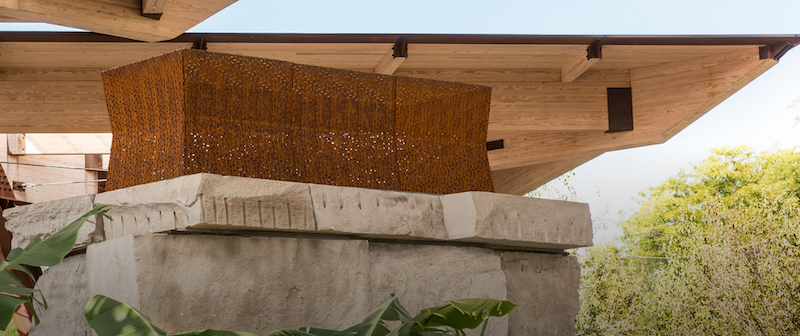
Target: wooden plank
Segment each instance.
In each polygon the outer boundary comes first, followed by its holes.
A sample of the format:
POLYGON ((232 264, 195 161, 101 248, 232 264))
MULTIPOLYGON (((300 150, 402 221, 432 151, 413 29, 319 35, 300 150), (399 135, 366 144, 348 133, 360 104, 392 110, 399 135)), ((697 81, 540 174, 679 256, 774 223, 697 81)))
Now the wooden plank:
POLYGON ((110 35, 151 42, 167 40, 176 37, 197 24, 235 2, 237 0, 207 0, 203 1, 185 0, 172 0, 166 3, 163 16, 157 21, 141 16, 141 0, 108 0, 104 1, 82 0, 6 0, 0 3, 0 16, 31 22, 44 22, 83 29, 110 35))
POLYGON ((238 43, 208 43, 208 51, 280 60, 302 64, 368 72, 373 72, 385 55, 387 50, 391 49, 393 45, 386 43, 321 43, 315 44, 293 43, 260 43, 256 44, 238 43))
POLYGON ((490 163, 495 171, 540 163, 570 159, 588 153, 635 147, 663 142, 752 80, 773 64, 772 60, 759 60, 757 47, 751 47, 745 52, 734 52, 698 58, 688 61, 660 65, 631 71, 633 98, 634 130, 629 132, 613 133, 579 132, 508 132, 504 133, 505 149, 488 152, 490 163))
MULTIPOLYGON (((46 42, 38 43, 16 42, 0 42, 0 68, 77 68, 106 69, 136 62, 172 51, 191 47, 191 43, 138 43, 134 42, 100 43, 78 42, 46 42)), ((161 22, 146 18, 140 18, 152 22, 161 22)))
POLYGON ((557 177, 585 163, 599 155, 599 153, 594 153, 571 159, 543 163, 502 170, 491 171, 494 184, 495 192, 500 193, 519 195, 524 195, 557 177))
POLYGON ((38 154, 57 155, 74 154, 96 155, 109 154, 112 140, 112 134, 108 133, 80 134, 57 134, 31 133, 27 135, 27 141, 35 148, 31 148, 30 152, 35 152, 38 154))
POLYGON ((7 134, 7 151, 9 155, 26 155, 26 138, 25 134, 7 134))
MULTIPOLYGON (((43 183, 77 181, 86 181, 85 171, 80 170, 25 166, 10 164, 2 164, 4 169, 10 180, 19 182, 32 183, 43 183)), ((86 194, 86 186, 82 184, 68 184, 66 185, 58 185, 30 187, 23 191, 15 190, 14 193, 16 198, 21 201, 35 203, 82 195, 86 194)), ((23 156, 11 156, 9 160, 15 162, 77 167, 85 167, 85 155, 34 155, 30 154, 23 156)))
POLYGON ((585 55, 586 54, 582 54, 574 58, 561 69, 561 82, 572 82, 582 75, 585 72, 594 65, 602 59, 600 58, 590 58, 585 55))
POLYGON ((378 64, 375 69, 375 73, 387 75, 392 75, 400 66, 406 59, 408 57, 394 57, 394 51, 389 51, 378 64))
POLYGON ((141 6, 143 14, 163 14, 165 6, 168 1, 166 0, 141 0, 141 6))

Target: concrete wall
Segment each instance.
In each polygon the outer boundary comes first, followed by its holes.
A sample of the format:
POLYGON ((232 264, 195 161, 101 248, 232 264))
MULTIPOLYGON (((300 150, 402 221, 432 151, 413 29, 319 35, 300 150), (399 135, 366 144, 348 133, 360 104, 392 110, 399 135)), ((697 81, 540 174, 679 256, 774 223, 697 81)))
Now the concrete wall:
POLYGON ((154 323, 171 333, 208 328, 231 329, 263 334, 274 329, 306 326, 344 328, 358 322, 378 303, 392 293, 397 294, 402 304, 414 315, 422 308, 439 304, 445 300, 472 297, 507 298, 522 305, 506 317, 493 319, 487 335, 574 335, 574 318, 577 311, 577 262, 574 257, 532 252, 504 252, 478 247, 381 243, 372 243, 362 239, 324 239, 161 234, 163 235, 125 236, 89 246, 86 256, 72 257, 46 271, 39 285, 53 307, 43 315, 43 323, 33 329, 32 335, 88 335, 82 313, 83 306, 94 294, 102 294, 132 305, 151 317, 154 323))

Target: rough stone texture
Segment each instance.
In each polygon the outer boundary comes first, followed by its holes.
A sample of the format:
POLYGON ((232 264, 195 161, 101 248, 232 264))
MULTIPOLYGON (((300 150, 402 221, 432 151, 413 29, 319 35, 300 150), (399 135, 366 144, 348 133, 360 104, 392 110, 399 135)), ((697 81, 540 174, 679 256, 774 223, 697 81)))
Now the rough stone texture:
POLYGON ((530 253, 520 252, 502 252, 502 268, 505 273, 509 301, 525 303, 508 314, 509 322, 508 336, 548 335, 575 335, 575 318, 579 309, 579 300, 578 291, 580 272, 580 267, 576 257, 553 254, 530 253))
POLYGON ((89 294, 85 274, 85 255, 76 255, 65 259, 59 264, 47 269, 37 283, 37 288, 42 291, 49 305, 47 310, 37 310, 42 323, 31 328, 30 336, 90 336, 94 334, 85 319, 83 313, 83 308, 92 296, 89 294))
MULTIPOLYGON (((370 247, 370 260, 371 306, 375 306, 391 293, 395 293, 403 306, 407 308, 413 316, 422 309, 438 305, 448 300, 477 297, 506 298, 506 282, 505 275, 501 268, 501 259, 499 253, 489 249, 470 247, 398 244, 380 244, 372 243, 370 247)), ((508 328, 508 317, 498 318, 494 317, 487 327, 487 335, 497 336, 506 335, 508 328)), ((475 329, 469 335, 479 335, 480 329, 475 329)))
POLYGON ((430 238, 445 240, 448 235, 443 221, 441 201, 439 195, 344 187, 310 184, 314 215, 317 225, 317 231, 382 236, 400 236, 430 238))
POLYGON ((181 229, 206 229, 335 233, 387 239, 457 240, 488 245, 560 250, 591 245, 592 231, 588 204, 546 200, 526 197, 479 192, 462 193, 443 196, 415 193, 331 186, 205 174, 197 174, 113 191, 97 195, 95 201, 99 205, 111 206, 109 214, 115 221, 107 225, 106 234, 111 238, 130 234, 137 235, 181 229))
POLYGON ((592 245, 592 225, 588 204, 534 198, 483 192, 469 192, 442 196, 444 219, 450 239, 463 241, 523 247, 535 247, 555 249, 565 249, 592 245))
MULTIPOLYGON (((27 246, 35 236, 41 236, 44 240, 87 212, 94 208, 93 195, 81 196, 15 207, 3 210, 3 216, 7 219, 6 227, 13 235, 12 248, 23 247, 27 246)), ((102 241, 102 231, 103 225, 102 216, 95 216, 90 222, 86 222, 78 233, 77 244, 102 241)))
POLYGON ((197 235, 146 235, 134 237, 129 236, 93 245, 87 251, 87 273, 91 292, 104 294, 116 299, 122 299, 151 317, 154 323, 170 333, 207 328, 240 330, 261 334, 280 328, 295 328, 308 325, 329 328, 342 328, 359 322, 369 310, 369 266, 368 243, 364 240, 347 240, 197 235))

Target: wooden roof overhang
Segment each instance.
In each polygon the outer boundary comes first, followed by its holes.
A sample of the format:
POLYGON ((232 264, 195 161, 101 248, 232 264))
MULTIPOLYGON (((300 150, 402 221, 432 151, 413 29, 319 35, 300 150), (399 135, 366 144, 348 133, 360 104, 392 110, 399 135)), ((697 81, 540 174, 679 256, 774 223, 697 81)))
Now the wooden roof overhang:
POLYGON ((184 34, 165 42, 149 43, 91 33, 0 33, 0 133, 105 133, 110 129, 99 73, 105 69, 137 61, 181 48, 202 48, 212 51, 275 59, 310 65, 486 85, 493 87, 488 141, 502 140, 502 147, 488 152, 497 192, 522 194, 607 151, 664 142, 775 64, 784 53, 800 42, 800 35, 762 36, 552 36, 530 35, 415 35, 379 34, 184 34), (631 88, 627 104, 632 107, 633 130, 608 132, 616 117, 609 110, 608 88, 631 88))

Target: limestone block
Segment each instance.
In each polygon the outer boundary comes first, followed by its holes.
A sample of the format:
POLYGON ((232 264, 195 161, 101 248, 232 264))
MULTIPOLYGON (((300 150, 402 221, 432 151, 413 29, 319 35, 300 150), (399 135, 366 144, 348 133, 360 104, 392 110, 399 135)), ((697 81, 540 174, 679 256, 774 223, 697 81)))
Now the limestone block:
MULTIPOLYGON (((476 297, 506 298, 506 282, 505 275, 501 268, 501 261, 499 253, 489 249, 473 247, 400 244, 383 244, 371 243, 370 251, 371 306, 375 306, 391 293, 395 293, 403 306, 407 308, 412 315, 416 315, 421 309, 438 305, 447 300, 476 297)), ((494 317, 488 325, 487 335, 498 336, 505 336, 508 329, 508 317, 498 318, 494 317)), ((480 335, 480 329, 470 331, 469 335, 480 335)))
POLYGON ((41 324, 33 326, 29 336, 50 336, 54 335, 73 336, 83 336, 94 335, 83 314, 83 308, 92 296, 89 294, 85 275, 85 255, 76 255, 65 259, 59 264, 48 268, 38 280, 36 288, 42 291, 49 305, 48 309, 38 309, 37 312, 41 320, 41 324))
POLYGON ((552 254, 521 252, 502 252, 502 268, 505 273, 509 301, 525 303, 508 314, 509 322, 508 336, 546 335, 575 335, 575 318, 579 309, 579 300, 578 291, 580 272, 580 267, 576 257, 557 254, 552 254))
MULTIPOLYGON (((35 236, 39 236, 43 239, 48 237, 57 232, 87 212, 94 208, 93 195, 87 195, 15 207, 3 210, 3 215, 7 220, 6 227, 13 235, 12 248, 23 247, 27 246, 35 236)), ((80 244, 101 241, 103 225, 102 216, 95 216, 87 221, 79 231, 76 244, 80 244)))
POLYGON ((534 198, 483 192, 468 192, 442 196, 444 222, 451 240, 537 248, 565 249, 592 245, 592 224, 588 204, 534 198))
POLYGON ((439 195, 323 185, 310 184, 314 215, 318 232, 343 233, 379 236, 393 236, 411 238, 415 237, 447 240, 447 232, 444 225, 440 198, 439 195))
POLYGON ((113 220, 108 231, 109 238, 119 237, 129 234, 137 235, 189 228, 204 229, 313 231, 315 227, 308 184, 207 174, 196 174, 112 191, 97 195, 95 201, 99 205, 105 205, 111 208, 109 214, 113 220))
POLYGON ((154 323, 170 333, 209 328, 238 330, 264 334, 274 329, 307 326, 330 328, 343 328, 359 322, 371 309, 369 298, 369 257, 367 240, 303 239, 299 238, 196 235, 130 235, 89 246, 87 253, 87 274, 90 293, 99 293, 129 303, 151 317, 154 323))

